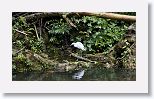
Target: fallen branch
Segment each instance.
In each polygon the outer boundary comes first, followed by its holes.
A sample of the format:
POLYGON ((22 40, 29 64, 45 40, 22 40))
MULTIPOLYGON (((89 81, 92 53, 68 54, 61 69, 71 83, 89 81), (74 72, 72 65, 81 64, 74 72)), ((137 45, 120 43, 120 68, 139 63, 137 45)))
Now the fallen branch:
POLYGON ((25 35, 29 35, 25 33, 25 32, 17 30, 18 29, 13 29, 17 32, 25 35))
POLYGON ((33 55, 35 59, 41 62, 42 63, 43 63, 47 64, 52 65, 50 64, 55 65, 58 64, 52 60, 50 60, 46 58, 44 58, 38 54, 34 53, 34 55, 33 55))
POLYGON ((33 24, 34 26, 36 35, 38 40, 39 40, 39 38, 36 26, 37 25, 33 24))
POLYGON ((42 35, 42 17, 39 21, 39 27, 40 39, 42 35))
POLYGON ((105 13, 107 12, 102 13, 98 13, 84 12, 79 12, 80 15, 89 16, 96 16, 101 18, 105 18, 117 20, 130 21, 136 21, 136 16, 125 15, 112 13, 105 13))
POLYGON ((88 59, 77 55, 73 53, 71 53, 70 56, 72 56, 80 60, 87 61, 87 62, 96 63, 95 61, 92 61, 88 59))
POLYGON ((36 13, 25 16, 26 21, 36 21, 34 20, 47 17, 60 16, 63 14, 59 12, 60 13, 56 12, 38 12, 40 13, 36 13))
POLYGON ((12 53, 13 57, 14 56, 26 48, 27 47, 25 47, 21 48, 21 49, 17 51, 18 50, 12 49, 13 52, 12 53))
POLYGON ((33 57, 38 61, 44 64, 47 64, 53 67, 55 69, 52 71, 57 72, 61 72, 72 71, 77 68, 84 67, 88 67, 89 65, 89 63, 81 61, 73 62, 68 62, 60 63, 57 61, 51 60, 47 58, 44 58, 38 54, 34 53, 33 57))
POLYGON ((65 16, 67 15, 62 15, 62 16, 70 26, 76 28, 78 30, 77 26, 73 24, 71 20, 70 19, 65 16))
MULTIPOLYGON (((71 13, 67 13, 67 16, 77 15, 80 16, 78 15, 83 16, 94 16, 102 18, 114 19, 115 20, 120 20, 133 22, 136 21, 136 16, 125 15, 112 13, 102 12, 97 13, 95 12, 77 12, 73 13, 75 12, 69 12, 71 13)), ((57 16, 55 17, 59 16, 57 17, 64 17, 61 15, 65 15, 65 13, 59 12, 46 12, 42 13, 36 13, 29 15, 25 16, 26 21, 30 21, 42 18, 48 17, 52 17, 57 16)))

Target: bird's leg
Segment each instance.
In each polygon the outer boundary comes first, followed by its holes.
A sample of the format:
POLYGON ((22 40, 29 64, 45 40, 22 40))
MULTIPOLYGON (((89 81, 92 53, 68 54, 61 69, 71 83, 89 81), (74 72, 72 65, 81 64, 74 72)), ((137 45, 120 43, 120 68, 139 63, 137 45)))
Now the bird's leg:
MULTIPOLYGON (((79 49, 77 55, 80 56, 80 51, 79 49)), ((79 60, 77 57, 77 62, 79 60)))
POLYGON ((80 51, 80 55, 82 58, 82 51, 80 51))

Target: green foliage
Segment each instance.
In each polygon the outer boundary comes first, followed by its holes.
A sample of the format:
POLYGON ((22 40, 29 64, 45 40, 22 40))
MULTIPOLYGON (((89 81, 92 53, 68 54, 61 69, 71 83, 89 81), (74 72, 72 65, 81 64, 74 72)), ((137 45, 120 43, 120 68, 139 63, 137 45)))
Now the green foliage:
POLYGON ((59 19, 61 20, 49 20, 51 21, 47 22, 48 26, 46 27, 50 30, 48 31, 50 35, 51 34, 56 35, 54 34, 60 35, 64 34, 69 33, 70 28, 71 29, 67 23, 65 23, 63 19, 59 19))
MULTIPOLYGON (((111 47, 120 40, 121 40, 121 38, 126 31, 127 27, 131 24, 123 21, 112 20, 108 19, 99 18, 94 16, 90 16, 76 17, 74 16, 70 18, 73 23, 77 26, 79 30, 78 31, 69 26, 69 24, 63 19, 62 18, 58 19, 53 19, 47 22, 47 26, 49 35, 50 35, 50 42, 53 44, 57 44, 62 46, 64 45, 66 41, 63 39, 66 37, 68 42, 72 42, 83 41, 84 44, 87 50, 87 53, 107 52, 110 47, 111 47)), ((126 13, 124 12, 120 14, 125 14, 132 15, 136 13, 126 13)))
POLYGON ((38 53, 42 52, 43 51, 43 47, 44 43, 43 40, 39 39, 41 40, 37 40, 31 39, 29 41, 30 44, 29 44, 32 51, 38 53))
POLYGON ((99 18, 94 16, 90 17, 89 16, 85 16, 80 19, 76 20, 75 19, 76 24, 80 27, 82 27, 84 32, 86 32, 87 33, 83 36, 79 35, 75 37, 74 41, 81 41, 81 37, 85 46, 86 44, 87 52, 89 53, 104 52, 108 50, 111 47, 117 42, 121 39, 122 35, 126 32, 125 31, 129 25, 129 24, 122 21, 118 21, 114 20, 99 18))
POLYGON ((62 47, 62 43, 65 42, 63 40, 66 35, 68 35, 71 29, 71 27, 62 19, 57 19, 59 20, 53 19, 49 21, 48 20, 46 28, 48 29, 49 36, 49 40, 54 46, 54 44, 61 45, 62 47))
POLYGON ((20 40, 16 40, 16 46, 20 48, 22 48, 24 46, 24 42, 26 41, 20 40))
POLYGON ((25 17, 20 16, 20 17, 12 22, 12 27, 13 33, 15 33, 15 29, 22 31, 31 32, 33 32, 35 30, 33 26, 32 28, 32 24, 28 24, 26 21, 25 17))
MULTIPOLYGON (((21 48, 25 47, 28 48, 34 52, 37 52, 38 53, 42 51, 44 43, 43 39, 41 38, 38 40, 35 35, 31 36, 27 36, 23 35, 24 36, 26 37, 21 39, 16 39, 15 43, 16 45, 14 46, 21 48)), ((18 17, 15 21, 14 19, 12 26, 13 24, 12 28, 13 32, 13 37, 14 37, 16 33, 15 30, 16 29, 22 31, 24 31, 26 33, 30 33, 35 34, 36 31, 35 30, 33 24, 28 24, 26 21, 25 17, 19 16, 21 17, 18 17)))
MULTIPOLYGON (((86 48, 86 53, 90 53, 94 54, 99 53, 107 53, 109 49, 119 42, 126 31, 128 27, 131 23, 126 22, 122 21, 113 20, 109 19, 99 18, 95 16, 78 16, 70 15, 72 16, 67 16, 77 28, 72 27, 68 24, 66 20, 61 17, 41 18, 40 20, 39 18, 32 23, 27 23, 24 17, 21 16, 17 18, 13 19, 12 25, 13 49, 15 49, 15 52, 23 48, 24 49, 15 55, 13 55, 13 64, 12 66, 13 70, 18 71, 22 71, 27 70, 25 71, 36 70, 41 70, 46 68, 50 68, 53 67, 48 64, 42 63, 34 59, 30 56, 34 53, 35 53, 39 54, 44 53, 48 54, 48 58, 53 60, 60 61, 67 58, 63 55, 68 53, 64 53, 63 49, 65 49, 65 47, 69 47, 69 45, 73 42, 81 41, 86 48), (26 35, 18 32, 14 30, 16 29, 22 32, 24 32, 29 35, 26 35), (33 23, 35 23, 35 27, 34 25, 33 23), (29 52, 29 54, 26 53, 29 52), (38 34, 37 36, 35 35, 38 34)), ((132 57, 134 56, 129 57, 131 52, 129 48, 130 47, 124 46, 120 49, 124 51, 120 53, 120 56, 124 56, 125 60, 123 60, 130 63, 132 63, 127 60, 132 57)), ((116 12, 121 14, 136 15, 136 13, 126 12, 116 12)), ((134 60, 130 60, 134 63, 135 57, 134 60)))
POLYGON ((20 53, 14 58, 20 62, 25 62, 26 58, 22 53, 20 53))
POLYGON ((16 19, 13 23, 13 29, 17 29, 21 30, 22 29, 26 29, 28 27, 28 23, 27 25, 26 21, 24 17, 20 16, 17 21, 16 19))
MULTIPOLYGON (((66 42, 68 42, 67 44, 71 43, 69 42, 74 42, 78 41, 82 42, 83 40, 84 45, 86 48, 88 53, 107 52, 109 48, 119 41, 125 32, 127 28, 130 24, 123 21, 112 20, 108 19, 99 18, 94 16, 87 16, 79 17, 73 16, 68 18, 78 27, 78 30, 73 29, 63 18, 51 18, 51 19, 46 21, 45 23, 46 23, 45 27, 48 31, 48 36, 50 44, 54 45, 65 46, 66 42)), ((34 32, 35 32, 35 30, 32 24, 31 25, 27 24, 25 18, 23 17, 19 17, 17 21, 16 19, 14 23, 13 21, 13 30, 16 29, 23 30, 29 32, 29 31, 34 32)), ((40 40, 36 40, 36 38, 34 38, 29 39, 31 50, 35 52, 41 52, 44 42, 43 38, 40 40)), ((24 45, 25 41, 26 40, 17 40, 17 46, 21 47, 24 45)), ((136 13, 134 12, 118 12, 116 13, 123 14, 132 15, 136 15, 136 13)))

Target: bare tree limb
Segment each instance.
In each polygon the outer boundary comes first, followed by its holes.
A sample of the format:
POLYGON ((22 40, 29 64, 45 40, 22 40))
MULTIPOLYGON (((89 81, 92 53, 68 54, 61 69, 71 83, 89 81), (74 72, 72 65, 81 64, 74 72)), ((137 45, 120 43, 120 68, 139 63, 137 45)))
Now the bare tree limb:
MULTIPOLYGON (((102 18, 114 19, 115 20, 120 20, 133 22, 136 21, 136 16, 125 15, 112 13, 104 12, 97 12, 99 13, 93 12, 77 12, 73 13, 75 12, 69 12, 71 13, 67 13, 67 16, 75 15, 86 16, 94 16, 102 18)), ((58 12, 45 12, 43 13, 39 12, 41 13, 36 13, 25 16, 25 17, 27 21, 31 20, 35 20, 41 18, 48 17, 52 17, 56 16, 63 17, 61 16, 65 14, 66 13, 58 12)))
POLYGON ((38 40, 39 40, 38 32, 35 24, 33 24, 34 26, 36 35, 38 40))
POLYGON ((97 63, 94 61, 92 61, 88 59, 77 55, 73 53, 71 53, 70 56, 72 56, 78 59, 89 62, 93 63, 97 63))
POLYGON ((40 39, 42 35, 42 17, 39 21, 39 27, 40 39))
POLYGON ((125 15, 112 13, 107 13, 105 12, 101 13, 97 13, 93 12, 95 13, 87 12, 79 12, 80 15, 91 16, 95 16, 103 18, 115 19, 116 20, 130 21, 136 21, 136 16, 125 15))
POLYGON ((73 23, 70 19, 65 16, 67 15, 62 15, 62 16, 70 26, 76 28, 78 30, 77 26, 73 24, 73 23))
POLYGON ((15 49, 11 50, 13 51, 12 55, 14 56, 26 48, 27 47, 25 47, 21 48, 21 49, 17 51, 15 49))
POLYGON ((25 31, 20 31, 16 29, 13 29, 17 32, 25 35, 29 35, 24 32, 25 31))
POLYGON ((36 21, 34 20, 47 17, 60 16, 64 13, 56 12, 39 12, 37 13, 36 13, 25 16, 26 21, 36 21))

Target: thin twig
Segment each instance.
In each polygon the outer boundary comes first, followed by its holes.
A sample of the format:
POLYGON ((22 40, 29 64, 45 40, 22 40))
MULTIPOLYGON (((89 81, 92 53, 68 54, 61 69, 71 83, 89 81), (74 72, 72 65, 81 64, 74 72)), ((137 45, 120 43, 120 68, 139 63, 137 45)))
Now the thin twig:
POLYGON ((41 17, 39 24, 40 25, 39 28, 40 37, 41 39, 42 31, 42 19, 41 17))
POLYGON ((17 32, 25 35, 29 35, 27 34, 23 31, 19 31, 21 30, 13 29, 17 32))
POLYGON ((27 47, 23 47, 23 48, 16 52, 14 55, 18 54, 20 52, 26 48, 27 47))
POLYGON ((34 26, 36 35, 38 40, 39 40, 39 38, 36 26, 37 25, 33 24, 34 26))

